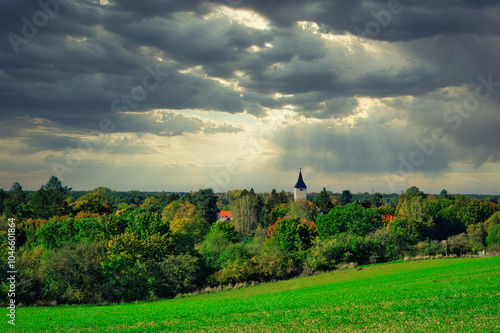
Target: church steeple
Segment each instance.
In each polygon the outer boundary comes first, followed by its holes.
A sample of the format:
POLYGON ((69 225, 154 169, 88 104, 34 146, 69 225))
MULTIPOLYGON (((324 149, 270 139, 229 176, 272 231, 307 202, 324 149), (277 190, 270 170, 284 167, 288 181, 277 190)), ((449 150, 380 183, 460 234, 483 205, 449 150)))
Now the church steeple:
POLYGON ((300 168, 298 180, 294 187, 294 200, 296 201, 302 199, 306 199, 307 195, 307 187, 303 179, 301 171, 301 168, 300 168))

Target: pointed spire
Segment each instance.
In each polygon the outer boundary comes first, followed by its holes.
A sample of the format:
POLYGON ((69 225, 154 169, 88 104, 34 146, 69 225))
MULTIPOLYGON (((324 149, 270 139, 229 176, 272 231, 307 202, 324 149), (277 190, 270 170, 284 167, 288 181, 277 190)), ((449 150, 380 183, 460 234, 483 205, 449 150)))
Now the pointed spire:
POLYGON ((294 188, 303 189, 307 189, 307 187, 303 180, 302 174, 301 172, 301 168, 300 168, 298 180, 294 187, 294 188))

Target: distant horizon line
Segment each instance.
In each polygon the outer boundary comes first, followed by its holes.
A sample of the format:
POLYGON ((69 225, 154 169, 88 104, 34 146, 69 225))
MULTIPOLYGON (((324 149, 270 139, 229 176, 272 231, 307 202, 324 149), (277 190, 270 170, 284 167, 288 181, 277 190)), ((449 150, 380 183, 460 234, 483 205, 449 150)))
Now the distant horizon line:
MULTIPOLYGON (((138 191, 142 193, 164 193, 168 194, 175 193, 188 193, 200 191, 207 188, 202 188, 195 190, 182 191, 152 190, 140 190, 136 189, 126 190, 118 190, 114 189, 104 186, 100 186, 89 190, 80 189, 76 189, 72 188, 71 191, 76 192, 90 192, 100 187, 107 188, 115 192, 127 192, 138 191)), ((399 195, 405 192, 405 189, 398 192, 391 192, 389 193, 376 191, 372 193, 368 191, 361 192, 361 191, 354 192, 348 189, 345 189, 338 192, 330 190, 326 189, 333 194, 341 194, 345 190, 349 190, 353 194, 367 194, 372 195, 375 193, 387 194, 388 195, 395 194, 399 195)), ((448 192, 449 195, 460 195, 458 194, 467 195, 496 196, 500 196, 500 194, 484 193, 454 193, 448 192)), ((214 194, 221 194, 226 193, 230 191, 241 191, 245 190, 250 191, 252 187, 249 189, 245 188, 233 189, 224 191, 214 192, 214 194)), ((293 194, 293 189, 289 190, 280 189, 282 190, 274 189, 278 193, 283 192, 293 194)), ((254 190, 255 193, 262 194, 267 194, 271 193, 273 189, 269 191, 258 191, 254 190)), ((37 192, 39 189, 34 190, 22 188, 24 192, 37 192)), ((308 191, 307 194, 315 194, 320 193, 322 189, 319 191, 308 191)), ((440 193, 423 192, 427 194, 439 196, 440 193)), ((7 193, 11 191, 9 189, 0 188, 7 193)))

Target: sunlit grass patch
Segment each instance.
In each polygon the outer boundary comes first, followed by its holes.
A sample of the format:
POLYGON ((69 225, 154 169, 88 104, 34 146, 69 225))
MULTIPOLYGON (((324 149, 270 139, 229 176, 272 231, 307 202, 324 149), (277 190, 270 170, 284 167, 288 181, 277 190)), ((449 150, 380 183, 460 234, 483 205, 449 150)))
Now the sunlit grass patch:
POLYGON ((18 309, 16 331, 23 332, 234 332, 312 332, 316 331, 355 332, 419 332, 423 331, 442 332, 500 332, 500 311, 498 287, 500 283, 500 256, 486 258, 440 259, 368 266, 312 276, 177 299, 104 306, 61 306, 41 308, 33 307, 18 309))

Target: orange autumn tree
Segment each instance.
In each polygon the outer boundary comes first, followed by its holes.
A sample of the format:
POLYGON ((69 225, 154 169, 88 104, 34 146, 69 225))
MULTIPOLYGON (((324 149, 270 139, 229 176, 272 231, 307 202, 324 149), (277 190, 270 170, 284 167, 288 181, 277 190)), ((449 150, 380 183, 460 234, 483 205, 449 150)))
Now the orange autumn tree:
POLYGON ((389 228, 390 224, 394 221, 395 217, 393 215, 387 214, 381 216, 382 222, 385 228, 389 228))

